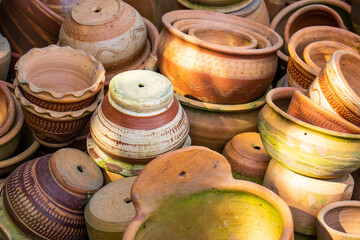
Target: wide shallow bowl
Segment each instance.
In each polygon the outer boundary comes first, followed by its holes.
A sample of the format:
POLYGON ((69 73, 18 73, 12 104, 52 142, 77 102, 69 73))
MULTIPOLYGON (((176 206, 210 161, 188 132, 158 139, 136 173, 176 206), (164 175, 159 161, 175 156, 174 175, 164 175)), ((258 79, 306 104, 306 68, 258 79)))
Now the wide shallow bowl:
POLYGON ((333 178, 347 175, 360 167, 360 135, 341 133, 311 125, 293 117, 286 113, 288 107, 295 90, 304 91, 298 88, 278 88, 270 91, 267 95, 266 100, 267 104, 260 112, 258 118, 258 125, 260 134, 265 148, 272 158, 276 160, 289 169, 300 174, 311 177, 320 178, 333 178))
POLYGON ((318 215, 318 219, 317 234, 318 240, 355 240, 360 239, 360 201, 340 201, 328 205, 321 210, 318 215))
POLYGON ((0 81, 0 138, 9 131, 9 130, 12 126, 14 122, 16 113, 15 102, 13 96, 7 86, 3 81, 0 81))
POLYGON ((282 199, 269 190, 255 183, 233 179, 231 172, 231 168, 227 161, 222 155, 203 147, 188 147, 162 155, 147 165, 136 180, 132 188, 131 198, 136 210, 136 215, 124 234, 123 240, 140 239, 262 239, 293 239, 293 225, 289 208, 282 199))

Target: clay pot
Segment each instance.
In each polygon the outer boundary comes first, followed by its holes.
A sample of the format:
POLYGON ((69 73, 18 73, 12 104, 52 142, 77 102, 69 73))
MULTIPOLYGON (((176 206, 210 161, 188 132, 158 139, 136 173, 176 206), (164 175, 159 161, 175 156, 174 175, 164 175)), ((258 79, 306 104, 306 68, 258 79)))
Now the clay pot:
POLYGON ((237 11, 229 13, 230 14, 244 18, 255 21, 268 27, 270 24, 270 19, 267 7, 264 0, 254 0, 247 6, 237 11))
POLYGON ((252 132, 248 132, 237 135, 231 140, 227 143, 224 149, 223 154, 229 162, 231 166, 234 178, 252 181, 261 184, 265 175, 266 170, 268 165, 271 158, 267 153, 262 143, 259 133, 252 132))
POLYGON ((13 96, 5 83, 6 82, 0 81, 0 138, 10 130, 10 129, 13 125, 15 118, 16 113, 15 102, 13 96))
POLYGON ((55 13, 39 0, 2 0, 0 6, 0 30, 8 40, 13 51, 23 54, 35 47, 44 47, 56 43, 58 39, 58 35, 63 18, 55 13))
POLYGON ((352 177, 354 178, 355 186, 354 184, 354 189, 353 193, 352 200, 360 200, 360 169, 356 170, 356 171, 352 173, 352 177))
POLYGON ((230 165, 222 155, 203 147, 194 146, 167 153, 159 157, 147 165, 136 180, 132 188, 131 198, 136 210, 136 215, 124 234, 123 240, 138 239, 200 239, 205 237, 210 240, 215 239, 259 239, 263 238, 284 239, 293 239, 293 225, 289 208, 282 199, 269 190, 255 183, 240 180, 236 180, 232 177, 230 165))
POLYGON ((222 13, 229 13, 237 11, 246 7, 251 4, 252 0, 240 0, 242 1, 234 0, 178 0, 179 3, 189 9, 198 10, 205 10, 217 12, 222 13))
POLYGON ((354 181, 350 174, 342 177, 326 180, 311 178, 301 175, 291 171, 273 159, 270 163, 266 172, 263 185, 276 193, 287 203, 290 208, 294 222, 294 230, 299 233, 310 235, 316 235, 316 218, 319 211, 326 205, 335 202, 345 200, 350 200, 353 192, 354 185, 354 181))
POLYGON ((300 120, 322 128, 345 133, 356 134, 360 134, 360 128, 353 124, 352 124, 336 114, 333 113, 322 107, 299 91, 295 91, 287 111, 288 114, 300 120))
POLYGON ((234 105, 225 105, 205 103, 176 94, 177 99, 180 101, 185 111, 190 123, 190 134, 193 145, 205 146, 211 149, 221 153, 227 142, 229 141, 238 134, 246 132, 257 132, 257 117, 259 112, 265 103, 265 95, 258 99, 249 103, 234 105))
POLYGON ((88 234, 90 240, 111 239, 121 239, 127 227, 134 217, 135 215, 135 209, 131 200, 131 188, 136 178, 137 177, 131 177, 118 180, 107 185, 101 189, 94 195, 86 206, 85 211, 85 217, 88 234))
POLYGON ((59 15, 64 18, 70 13, 72 8, 78 3, 81 1, 79 0, 41 0, 46 6, 59 15))
POLYGON ((6 38, 4 38, 0 33, 0 80, 6 80, 8 74, 11 57, 11 52, 10 45, 6 38))
POLYGON ((101 63, 92 56, 82 51, 73 49, 69 47, 60 47, 52 45, 45 48, 39 49, 35 48, 20 58, 15 67, 16 71, 16 80, 20 85, 22 94, 32 103, 42 108, 59 112, 65 112, 78 111, 91 105, 102 88, 105 78, 105 71, 101 63))
POLYGON ((358 35, 343 29, 325 26, 315 26, 302 29, 295 33, 290 40, 288 47, 290 53, 290 57, 287 69, 289 87, 290 86, 306 88, 309 88, 311 84, 319 73, 319 71, 305 63, 303 59, 303 55, 305 47, 310 44, 317 41, 321 41, 325 40, 338 42, 344 44, 353 49, 357 52, 360 46, 360 37, 358 35))
POLYGON ((319 74, 312 85, 310 86, 309 93, 311 99, 331 112, 338 115, 343 118, 352 123, 360 127, 360 96, 357 95, 360 87, 358 80, 360 76, 360 71, 358 67, 360 63, 360 55, 351 51, 340 50, 335 52, 328 62, 323 70, 319 74))
POLYGON ((286 4, 286 0, 265 0, 266 6, 267 7, 270 19, 271 20, 276 16, 278 12, 280 12, 284 7, 285 9, 286 4))
POLYGON ((266 99, 267 105, 260 111, 258 119, 258 126, 264 147, 272 158, 280 162, 282 165, 295 172, 306 176, 318 178, 333 178, 347 175, 360 167, 360 160, 359 156, 360 144, 360 134, 349 134, 337 132, 311 125, 293 117, 286 113, 291 99, 296 90, 303 91, 297 88, 278 88, 270 91, 267 95, 266 99))
POLYGON ((6 181, 4 193, 2 196, 7 213, 9 217, 24 233, 33 238, 38 239, 86 239, 87 235, 84 216, 84 203, 88 197, 102 186, 103 180, 100 170, 87 154, 75 149, 66 148, 57 151, 52 155, 47 155, 25 163, 12 172, 6 181))
POLYGON ((328 205, 321 210, 318 215, 317 236, 319 240, 351 240, 360 239, 360 201, 340 201, 328 205))
POLYGON ((172 83, 176 92, 182 95, 190 96, 201 101, 222 104, 234 104, 250 102, 258 98, 264 93, 271 83, 275 74, 277 64, 275 52, 279 49, 282 43, 282 39, 274 32, 262 25, 249 20, 213 12, 186 10, 182 10, 164 14, 163 21, 165 29, 161 32, 158 52, 159 66, 160 70, 172 83), (252 32, 262 35, 270 41, 271 47, 260 46, 256 49, 246 49, 234 47, 230 52, 227 48, 218 47, 210 42, 206 44, 187 34, 182 30, 187 28, 191 29, 194 25, 206 28, 213 27, 231 30, 238 30, 246 28, 252 32))

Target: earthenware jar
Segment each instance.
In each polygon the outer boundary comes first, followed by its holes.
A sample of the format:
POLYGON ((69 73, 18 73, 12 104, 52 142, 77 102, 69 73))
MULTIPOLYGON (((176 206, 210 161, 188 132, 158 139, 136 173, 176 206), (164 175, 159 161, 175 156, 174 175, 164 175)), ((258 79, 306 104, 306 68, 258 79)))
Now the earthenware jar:
MULTIPOLYGON (((181 10, 168 13, 163 16, 164 29, 161 33, 158 52, 159 69, 172 83, 176 92, 182 95, 191 97, 201 101, 222 104, 233 104, 246 103, 257 99, 266 91, 274 77, 277 65, 276 52, 281 46, 283 42, 279 35, 262 25, 249 20, 214 12, 189 10, 181 10), (245 27, 254 38, 251 32, 262 35, 270 41, 270 47, 259 46, 255 49, 244 49, 240 47, 231 45, 241 36, 227 33, 221 34, 222 38, 230 41, 223 41, 221 45, 216 44, 206 35, 194 37, 186 33, 194 27, 225 29, 229 31, 242 31, 245 27)), ((212 31, 208 32, 213 35, 212 31)))
POLYGON ((319 73, 319 71, 305 63, 303 59, 303 55, 305 47, 310 44, 317 41, 321 41, 325 40, 338 42, 346 45, 353 48, 357 53, 360 46, 360 36, 349 31, 343 29, 325 26, 314 26, 312 27, 304 28, 295 33, 290 40, 288 47, 289 52, 290 56, 287 69, 288 80, 289 86, 300 87, 305 88, 309 88, 311 84, 319 73))
POLYGON ((10 45, 6 38, 4 37, 0 34, 0 80, 6 80, 7 78, 9 68, 11 57, 11 52, 10 45))
POLYGON ((248 132, 237 135, 227 143, 224 149, 223 154, 229 162, 232 168, 233 176, 237 179, 242 179, 252 181, 261 184, 265 175, 266 170, 268 165, 271 158, 266 151, 262 143, 259 133, 252 132, 248 132))
POLYGON ((319 240, 353 240, 360 239, 360 201, 340 201, 328 205, 321 210, 318 215, 317 236, 319 240))
POLYGON ((282 239, 293 239, 293 225, 289 208, 282 199, 269 190, 255 183, 233 179, 231 172, 231 168, 226 159, 221 155, 204 147, 195 146, 178 150, 164 154, 148 164, 136 180, 132 188, 131 198, 136 210, 136 216, 127 228, 123 240, 138 239, 201 239, 204 235, 208 239, 263 239, 267 238, 282 239), (193 219, 188 222, 184 219, 193 219))
POLYGON ((86 206, 85 211, 85 218, 89 240, 121 239, 128 225, 135 216, 135 209, 131 200, 131 188, 137 177, 131 177, 118 180, 110 183, 101 189, 94 195, 86 206))
POLYGON ((41 0, 46 6, 59 15, 64 18, 71 12, 71 10, 76 4, 80 2, 80 0, 41 0))
POLYGON ((360 55, 351 51, 340 50, 335 52, 326 65, 316 78, 314 82, 310 87, 309 92, 311 99, 328 110, 338 115, 352 123, 360 126, 360 97, 358 94, 360 87, 358 80, 360 77, 360 70, 358 66, 360 63, 360 55))
POLYGON ((4 204, 8 215, 13 222, 25 233, 33 238, 40 239, 86 239, 87 235, 84 216, 84 207, 88 197, 101 187, 103 183, 101 171, 88 155, 76 149, 64 148, 56 152, 52 155, 47 155, 25 163, 16 169, 9 177, 6 182, 3 198, 4 204))
POLYGON ((42 108, 58 112, 63 112, 78 111, 91 105, 94 101, 101 90, 105 80, 105 71, 101 63, 92 56, 80 50, 76 50, 69 47, 60 47, 55 45, 51 45, 41 49, 35 48, 20 58, 15 67, 16 71, 16 80, 20 85, 22 94, 32 103, 42 108))
POLYGON ((295 91, 288 108, 287 113, 292 116, 300 120, 314 125, 323 128, 335 131, 346 133, 356 134, 360 134, 360 128, 357 126, 347 121, 338 115, 333 113, 322 107, 318 104, 306 96, 308 93, 306 95, 298 91, 295 91))
POLYGON ((267 104, 260 112, 258 118, 258 126, 264 147, 272 158, 277 160, 284 166, 293 171, 306 176, 318 178, 333 178, 347 175, 360 167, 360 159, 359 155, 360 147, 360 134, 348 134, 329 130, 312 125, 295 118, 286 113, 288 107, 295 90, 304 91, 298 88, 278 88, 270 91, 267 95, 266 100, 267 104))
POLYGON ((9 130, 13 125, 15 118, 16 113, 15 102, 13 96, 7 86, 5 82, 1 81, 0 82, 0 138, 9 131, 9 130))
POLYGON ((350 200, 353 192, 354 185, 354 181, 350 174, 339 178, 329 179, 317 179, 304 176, 291 171, 273 159, 270 163, 266 172, 263 185, 276 193, 289 205, 294 222, 294 230, 300 233, 310 235, 316 235, 316 218, 319 211, 327 204, 334 202, 346 200, 350 200))

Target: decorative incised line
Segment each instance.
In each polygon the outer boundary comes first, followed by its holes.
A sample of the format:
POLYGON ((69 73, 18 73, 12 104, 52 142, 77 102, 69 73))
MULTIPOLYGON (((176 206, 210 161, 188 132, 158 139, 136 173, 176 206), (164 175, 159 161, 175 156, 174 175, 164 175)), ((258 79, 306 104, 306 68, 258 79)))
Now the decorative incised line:
POLYGON ((291 76, 292 79, 302 87, 306 89, 308 89, 312 83, 315 77, 313 78, 308 77, 307 75, 303 73, 298 69, 293 61, 293 60, 290 56, 288 63, 288 72, 291 76))

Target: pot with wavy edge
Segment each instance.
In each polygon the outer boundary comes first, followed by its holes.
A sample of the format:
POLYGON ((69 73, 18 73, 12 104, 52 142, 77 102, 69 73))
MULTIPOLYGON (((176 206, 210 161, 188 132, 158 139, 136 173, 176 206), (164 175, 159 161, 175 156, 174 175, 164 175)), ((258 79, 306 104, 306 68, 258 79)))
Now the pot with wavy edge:
POLYGON ((0 80, 4 80, 4 82, 7 78, 8 73, 10 64, 11 56, 11 52, 10 45, 6 38, 1 35, 1 32, 0 35, 0 80))
POLYGON ((293 171, 306 176, 318 178, 333 178, 347 175, 360 167, 360 134, 349 134, 337 132, 321 128, 304 122, 293 117, 286 113, 288 106, 293 95, 296 90, 304 92, 305 90, 298 88, 278 88, 270 91, 267 95, 266 100, 267 104, 260 112, 258 118, 258 126, 264 147, 272 158, 277 160, 284 166, 293 171))
POLYGON ((306 46, 314 42, 323 40, 339 42, 353 48, 356 52, 360 52, 360 36, 356 34, 349 31, 343 29, 325 26, 315 26, 302 29, 295 33, 290 40, 288 47, 290 55, 289 61, 287 69, 288 80, 289 86, 300 87, 305 88, 309 88, 315 78, 319 73, 316 69, 306 64, 303 59, 303 53, 306 46))
POLYGON ((101 171, 88 155, 78 150, 74 149, 64 148, 52 154, 38 158, 23 164, 15 170, 6 181, 4 192, 2 197, 8 218, 14 224, 22 231, 31 238, 42 239, 87 239, 86 229, 84 215, 84 203, 88 198, 92 194, 102 186, 103 182, 101 171))
POLYGON ((317 218, 318 219, 317 232, 318 240, 356 240, 360 239, 360 201, 340 201, 328 205, 322 209, 320 211, 317 218))
POLYGON ((69 47, 60 47, 55 45, 51 45, 41 49, 34 48, 20 58, 15 67, 16 71, 16 80, 20 85, 22 93, 28 100, 39 107, 58 112, 77 111, 90 106, 102 88, 105 80, 105 71, 101 63, 92 56, 80 50, 76 50, 69 47))
POLYGON ((230 166, 225 158, 221 155, 204 147, 194 146, 167 153, 159 157, 147 165, 136 180, 132 188, 131 198, 136 210, 136 215, 124 234, 123 240, 142 239, 199 239, 204 238, 209 239, 265 239, 269 238, 280 239, 293 239, 293 225, 289 208, 282 199, 269 190, 255 183, 239 180, 235 180, 232 176, 230 166), (188 222, 184 219, 193 219, 188 222))
POLYGON ((42 2, 49 8, 53 11, 59 15, 64 18, 70 13, 72 8, 82 0, 39 0, 42 2))
POLYGON ((175 91, 180 94, 190 96, 199 100, 213 103, 230 104, 242 103, 251 101, 261 96, 269 86, 275 74, 277 64, 275 52, 278 50, 283 42, 279 35, 262 25, 246 19, 242 19, 234 16, 205 11, 183 10, 164 14, 163 21, 165 28, 161 33, 158 51, 159 65, 160 72, 170 79, 174 86, 175 91), (193 23, 201 22, 205 27, 217 22, 217 26, 221 26, 226 29, 247 28, 250 30, 263 35, 270 40, 271 46, 260 49, 243 49, 234 47, 232 51, 228 51, 220 47, 214 46, 210 43, 205 44, 186 34, 175 27, 176 23, 184 20, 193 20, 193 23), (216 21, 211 20, 217 17, 216 21))
POLYGON ((266 172, 263 185, 276 193, 287 203, 290 208, 294 222, 294 230, 299 233, 310 235, 316 235, 316 219, 318 212, 325 206, 336 201, 350 200, 354 186, 354 181, 350 174, 339 178, 329 179, 317 179, 304 176, 291 171, 273 159, 270 163, 266 172))
POLYGON ((10 129, 13 125, 15 118, 16 113, 15 102, 13 96, 10 91, 7 87, 6 83, 2 81, 0 81, 0 138, 10 130, 10 129))

